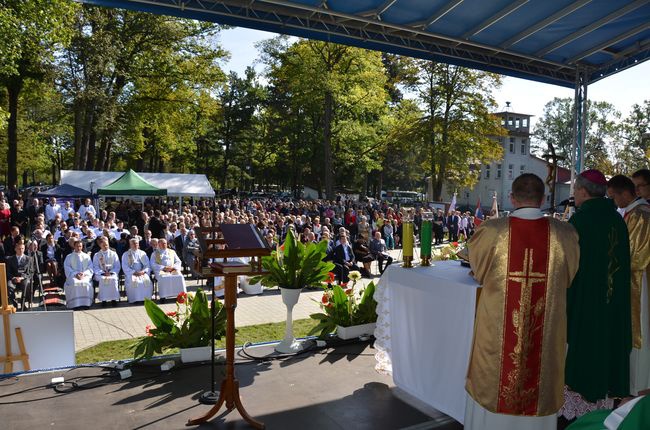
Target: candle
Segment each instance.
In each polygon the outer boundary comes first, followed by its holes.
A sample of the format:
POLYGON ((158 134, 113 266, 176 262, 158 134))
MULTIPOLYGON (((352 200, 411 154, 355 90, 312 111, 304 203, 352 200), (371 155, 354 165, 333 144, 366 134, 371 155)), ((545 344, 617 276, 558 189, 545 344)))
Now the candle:
POLYGON ((422 223, 420 239, 421 251, 421 257, 431 257, 432 247, 432 221, 424 220, 422 223))
POLYGON ((413 256, 413 245, 414 247, 413 238, 413 224, 410 222, 404 222, 402 228, 402 232, 403 256, 406 261, 407 256, 411 260, 413 256))

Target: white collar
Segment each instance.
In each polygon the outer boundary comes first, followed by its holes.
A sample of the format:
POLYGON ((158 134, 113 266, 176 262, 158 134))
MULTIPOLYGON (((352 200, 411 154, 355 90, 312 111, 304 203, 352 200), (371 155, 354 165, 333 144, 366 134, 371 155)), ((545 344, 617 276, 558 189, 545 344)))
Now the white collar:
POLYGON ((628 205, 627 207, 623 208, 623 212, 626 213, 630 211, 636 207, 640 205, 646 205, 648 204, 646 200, 642 198, 637 198, 637 199, 628 205))
POLYGON ((539 219, 544 217, 544 216, 539 208, 528 207, 524 207, 514 210, 510 215, 510 217, 514 217, 522 219, 531 220, 539 219))

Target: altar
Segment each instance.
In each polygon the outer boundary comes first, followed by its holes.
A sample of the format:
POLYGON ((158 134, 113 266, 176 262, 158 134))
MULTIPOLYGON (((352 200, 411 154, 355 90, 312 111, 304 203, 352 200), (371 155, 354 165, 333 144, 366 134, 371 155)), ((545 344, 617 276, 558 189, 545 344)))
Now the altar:
POLYGON ((480 287, 469 274, 470 269, 461 266, 459 261, 436 261, 433 266, 407 269, 394 265, 389 267, 382 276, 375 294, 378 316, 375 347, 378 351, 376 369, 380 372, 392 375, 396 386, 425 405, 436 409, 463 423, 467 395, 464 387, 472 340, 477 296, 480 287))

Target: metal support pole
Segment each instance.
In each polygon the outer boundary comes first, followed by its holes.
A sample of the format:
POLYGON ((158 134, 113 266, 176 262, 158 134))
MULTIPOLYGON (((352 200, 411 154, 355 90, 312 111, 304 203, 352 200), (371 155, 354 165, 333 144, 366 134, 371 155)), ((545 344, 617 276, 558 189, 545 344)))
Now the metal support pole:
POLYGON ((588 99, 587 95, 588 81, 588 73, 586 69, 582 69, 583 76, 581 81, 582 103, 583 103, 581 113, 582 113, 581 124, 581 131, 580 135, 581 139, 579 143, 580 147, 579 169, 583 171, 585 167, 586 137, 586 131, 588 120, 588 99))

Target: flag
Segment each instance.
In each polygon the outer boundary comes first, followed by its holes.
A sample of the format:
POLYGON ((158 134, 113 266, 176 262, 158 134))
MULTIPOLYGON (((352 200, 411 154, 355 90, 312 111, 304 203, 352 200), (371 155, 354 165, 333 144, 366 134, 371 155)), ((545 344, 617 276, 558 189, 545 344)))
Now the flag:
POLYGON ((456 194, 455 192, 453 196, 448 210, 448 214, 450 212, 454 212, 456 209, 456 194))
POLYGON ((493 200, 491 209, 490 216, 492 218, 498 218, 499 216, 498 206, 497 202, 497 198, 496 191, 493 196, 493 200))
POLYGON ((481 208, 481 204, 480 199, 479 197, 477 204, 477 205, 474 216, 474 226, 479 227, 482 222, 484 217, 481 208))

